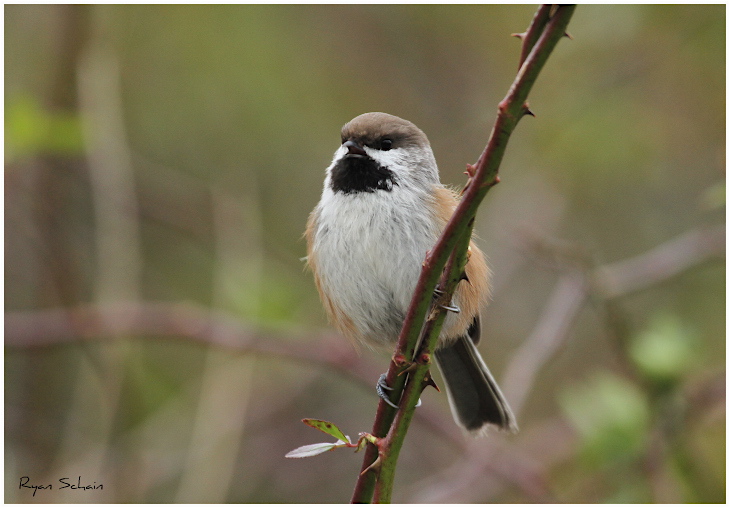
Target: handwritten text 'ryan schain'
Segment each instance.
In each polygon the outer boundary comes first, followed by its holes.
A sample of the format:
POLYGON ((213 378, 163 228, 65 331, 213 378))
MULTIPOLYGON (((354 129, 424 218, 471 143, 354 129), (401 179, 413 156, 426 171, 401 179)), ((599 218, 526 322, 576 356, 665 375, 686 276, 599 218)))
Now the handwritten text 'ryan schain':
MULTIPOLYGON (((80 476, 74 481, 67 477, 59 479, 57 484, 55 490, 69 489, 74 490, 103 490, 103 484, 98 484, 94 481, 91 485, 82 481, 80 476)), ((20 478, 19 485, 19 489, 33 489, 33 498, 39 490, 54 490, 54 484, 50 483, 33 485, 29 476, 24 476, 20 478)))

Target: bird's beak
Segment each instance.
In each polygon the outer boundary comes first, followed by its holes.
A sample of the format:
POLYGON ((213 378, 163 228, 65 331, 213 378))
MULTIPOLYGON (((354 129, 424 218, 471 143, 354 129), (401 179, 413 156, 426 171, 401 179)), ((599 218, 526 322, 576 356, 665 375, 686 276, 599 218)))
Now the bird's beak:
POLYGON ((367 155, 362 146, 362 145, 351 139, 342 144, 347 148, 348 152, 347 155, 352 156, 365 156, 367 155))

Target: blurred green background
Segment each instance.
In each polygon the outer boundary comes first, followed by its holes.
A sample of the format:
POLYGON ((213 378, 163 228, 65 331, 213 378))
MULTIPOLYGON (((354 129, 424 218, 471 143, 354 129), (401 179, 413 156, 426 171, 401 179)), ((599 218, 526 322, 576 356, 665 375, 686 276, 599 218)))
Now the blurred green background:
MULTIPOLYGON (((299 423, 305 417, 332 420, 351 436, 370 430, 377 402, 372 386, 389 359, 367 351, 358 356, 328 328, 310 275, 303 268, 305 221, 319 197, 325 168, 339 143, 340 125, 364 111, 384 111, 409 119, 428 133, 445 183, 463 186, 465 164, 477 161, 497 110, 516 72, 520 43, 509 35, 527 28, 536 6, 110 6, 6 5, 5 19, 5 502, 347 502, 363 459, 342 449, 309 459, 284 459, 290 449, 329 438, 299 423), (79 478, 96 490, 60 489, 59 478, 79 478), (22 476, 53 490, 19 489, 22 476)), ((481 349, 518 413, 521 433, 471 441, 453 425, 444 394, 426 391, 401 455, 393 501, 407 502, 725 502, 725 6, 579 6, 568 29, 575 40, 562 39, 534 87, 529 103, 537 116, 520 122, 501 167, 502 182, 486 198, 475 225, 493 270, 493 302, 484 314, 481 349)))

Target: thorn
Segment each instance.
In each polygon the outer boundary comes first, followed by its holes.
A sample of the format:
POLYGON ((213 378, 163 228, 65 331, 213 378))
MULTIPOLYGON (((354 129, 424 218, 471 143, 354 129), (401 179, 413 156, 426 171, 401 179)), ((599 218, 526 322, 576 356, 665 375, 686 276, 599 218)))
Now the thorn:
POLYGON ((535 115, 529 108, 529 104, 526 102, 525 102, 522 107, 523 117, 524 115, 528 115, 530 116, 535 117, 535 115))
MULTIPOLYGON (((470 186, 473 180, 474 179, 470 176, 469 175, 466 183, 462 189, 461 188, 460 195, 462 196, 465 194, 467 190, 470 186)), ((464 173, 468 175, 467 171, 466 173, 465 171, 464 173)))
POLYGON ((438 392, 442 392, 441 391, 433 379, 431 375, 430 371, 428 371, 425 376, 424 381, 425 386, 431 386, 437 390, 438 392))
POLYGON ((410 372, 414 370, 419 366, 416 362, 409 362, 411 363, 397 374, 399 376, 410 372))
POLYGON ((574 40, 573 36, 569 33, 567 31, 564 33, 564 37, 566 37, 571 40, 574 40))
POLYGON ((438 312, 438 308, 436 307, 432 307, 429 312, 428 317, 427 315, 426 321, 433 321, 436 317, 438 312))
POLYGON ((360 473, 361 476, 372 470, 374 472, 377 474, 379 473, 381 466, 381 462, 380 455, 378 455, 378 457, 366 468, 360 473))
POLYGON ((485 183, 485 186, 490 187, 490 188, 496 185, 501 182, 499 175, 495 175, 491 180, 485 183))
POLYGON ((430 248, 426 253, 425 257, 422 263, 422 268, 426 266, 431 260, 431 255, 432 251, 430 248))
POLYGON ((514 37, 515 37, 521 40, 524 39, 525 35, 525 33, 512 33, 511 36, 514 37))
POLYGON ((466 171, 464 172, 468 177, 467 181, 462 189, 460 194, 463 195, 467 190, 472 182, 472 181, 475 176, 478 168, 474 165, 467 163, 466 167, 466 171))

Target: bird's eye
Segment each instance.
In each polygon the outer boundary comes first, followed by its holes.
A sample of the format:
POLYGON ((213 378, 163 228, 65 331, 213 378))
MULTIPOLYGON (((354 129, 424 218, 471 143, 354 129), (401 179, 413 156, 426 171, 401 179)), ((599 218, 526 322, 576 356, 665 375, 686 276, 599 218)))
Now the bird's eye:
POLYGON ((381 140, 380 147, 381 150, 386 151, 390 150, 392 147, 392 140, 387 138, 385 138, 381 140))

